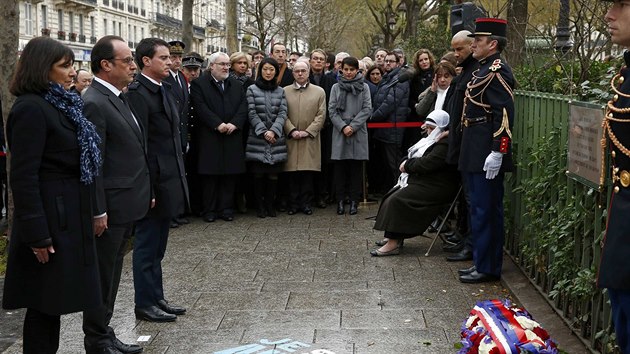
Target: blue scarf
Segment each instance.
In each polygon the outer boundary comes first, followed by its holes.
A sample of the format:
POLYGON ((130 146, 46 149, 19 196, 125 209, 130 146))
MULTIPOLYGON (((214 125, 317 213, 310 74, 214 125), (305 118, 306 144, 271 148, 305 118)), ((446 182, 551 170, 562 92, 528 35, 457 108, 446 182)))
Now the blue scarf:
POLYGON ((83 113, 83 102, 79 95, 66 91, 63 86, 57 83, 50 82, 48 91, 43 94, 43 98, 60 111, 72 122, 77 130, 77 137, 80 154, 80 168, 81 172, 80 181, 85 184, 90 184, 98 174, 98 170, 102 163, 101 153, 98 145, 101 140, 95 129, 94 124, 87 120, 83 113))

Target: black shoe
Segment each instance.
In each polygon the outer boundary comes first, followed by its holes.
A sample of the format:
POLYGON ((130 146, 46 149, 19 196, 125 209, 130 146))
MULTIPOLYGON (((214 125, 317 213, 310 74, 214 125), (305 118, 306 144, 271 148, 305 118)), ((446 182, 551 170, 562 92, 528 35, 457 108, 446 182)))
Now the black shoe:
POLYGON ((174 221, 180 225, 188 224, 190 223, 188 219, 184 217, 177 217, 172 220, 174 221))
MULTIPOLYGON (((375 241, 375 245, 383 247, 388 241, 388 239, 386 238, 378 241, 375 241)), ((400 239, 398 243, 398 247, 401 248, 405 247, 404 246, 404 239, 400 239)))
POLYGON ((224 221, 232 221, 234 220, 234 216, 231 214, 222 214, 221 217, 224 221))
POLYGON ((350 204, 349 214, 352 215, 356 215, 358 212, 358 202, 354 201, 351 201, 350 204))
POLYGON ((212 213, 209 213, 202 217, 205 222, 214 222, 216 219, 216 214, 212 213))
POLYGON ((134 344, 126 344, 119 340, 118 338, 114 337, 113 342, 113 346, 119 351, 126 354, 135 354, 140 353, 144 350, 143 349, 140 345, 134 344))
POLYGON ((173 220, 171 220, 170 224, 170 228, 175 228, 179 227, 180 224, 173 220))
POLYGON ((476 266, 474 265, 468 268, 460 269, 458 271, 458 275, 462 276, 465 275, 470 274, 474 271, 476 271, 476 266))
POLYGON ((455 244, 459 243, 461 241, 461 237, 457 232, 453 231, 449 231, 447 232, 443 232, 442 235, 448 242, 455 244))
POLYGON ((339 201, 338 203, 337 210, 337 214, 340 215, 344 215, 345 212, 344 207, 344 201, 339 201))
POLYGON ((294 208, 290 208, 292 209, 289 209, 287 213, 289 214, 287 215, 293 215, 297 213, 297 210, 294 208))
POLYGON ((452 253, 459 253, 465 246, 465 242, 463 241, 460 242, 454 245, 446 244, 442 247, 445 252, 452 253))
POLYGON ((257 210, 257 217, 261 218, 265 218, 267 216, 266 211, 264 208, 260 208, 260 206, 257 210))
POLYGON ((397 247, 387 252, 382 252, 377 249, 370 251, 371 256, 378 257, 391 256, 400 254, 400 247, 397 247))
POLYGON ((309 207, 304 207, 302 211, 305 215, 312 215, 313 213, 312 209, 309 207))
POLYGON ((158 305, 160 309, 169 314, 176 315, 182 315, 186 313, 186 309, 182 307, 174 305, 169 304, 166 300, 163 299, 158 301, 158 305))
MULTIPOLYGON (((266 215, 270 217, 275 217, 277 216, 276 211, 273 206, 270 206, 266 211, 266 215)), ((277 209, 282 212, 286 211, 286 208, 282 208, 284 209, 277 209)))
POLYGON ((152 322, 172 322, 176 320, 178 316, 171 314, 167 313, 158 307, 156 306, 151 306, 144 308, 134 308, 135 315, 137 319, 152 322))
POLYGON ((94 349, 90 349, 86 348, 86 354, 119 354, 123 353, 113 346, 105 346, 107 347, 102 347, 94 349))
POLYGON ((318 199, 316 202, 316 206, 319 208, 323 209, 327 207, 327 205, 326 201, 322 198, 323 199, 318 199))
POLYGON ((465 275, 461 275, 459 278, 460 282, 464 283, 468 283, 472 284, 486 282, 499 281, 500 277, 493 275, 484 273, 480 273, 475 270, 470 273, 465 275))
POLYGON ((447 256, 446 259, 449 262, 468 261, 473 259, 473 251, 467 248, 463 248, 461 251, 451 256, 447 256))

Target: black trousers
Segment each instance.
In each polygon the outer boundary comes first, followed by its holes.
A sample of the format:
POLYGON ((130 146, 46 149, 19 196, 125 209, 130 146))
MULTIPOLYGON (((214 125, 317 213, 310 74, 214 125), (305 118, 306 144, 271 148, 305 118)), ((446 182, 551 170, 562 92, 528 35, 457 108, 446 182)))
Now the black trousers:
POLYGON ((238 175, 202 175, 203 201, 203 214, 207 215, 211 213, 217 214, 224 213, 232 213, 234 208, 235 190, 236 182, 238 179, 238 175))
POLYGON ((334 182, 336 193, 336 200, 339 201, 344 200, 346 196, 350 198, 351 201, 357 201, 361 198, 362 170, 362 161, 358 160, 340 160, 335 161, 334 174, 335 177, 334 182))
POLYGON ((317 172, 313 171, 294 171, 286 173, 289 183, 289 204, 290 208, 297 210, 307 207, 311 207, 313 196, 313 175, 317 172))
POLYGON ((388 190, 396 184, 400 174, 399 167, 401 160, 401 155, 399 146, 397 144, 385 143, 377 140, 378 150, 381 154, 382 172, 384 176, 384 187, 388 190))
POLYGON ((133 265, 133 278, 135 294, 135 306, 139 308, 145 308, 151 306, 157 306, 157 302, 164 299, 162 263, 167 246, 171 217, 161 218, 149 218, 145 217, 137 222, 134 242, 133 265))
POLYGON ((51 354, 56 353, 59 347, 60 325, 60 315, 49 315, 34 309, 28 308, 25 315, 23 330, 23 354, 51 354))
POLYGON ((93 350, 107 346, 112 345, 112 341, 115 337, 113 329, 109 326, 113 313, 114 306, 119 286, 125 253, 133 228, 133 223, 125 224, 110 224, 100 237, 96 237, 96 247, 99 269, 100 282, 102 292, 103 304, 97 308, 87 310, 83 312, 83 330, 85 334, 84 343, 86 350, 93 350))

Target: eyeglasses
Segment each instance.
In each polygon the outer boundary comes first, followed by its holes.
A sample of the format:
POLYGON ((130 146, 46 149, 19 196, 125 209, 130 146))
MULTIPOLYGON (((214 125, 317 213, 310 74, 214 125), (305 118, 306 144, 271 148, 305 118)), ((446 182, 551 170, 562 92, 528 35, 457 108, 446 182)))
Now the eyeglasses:
POLYGON ((130 64, 135 61, 133 57, 127 57, 125 58, 113 58, 109 60, 119 60, 125 64, 130 64))
POLYGON ((303 69, 299 70, 293 70, 294 73, 303 74, 303 73, 307 73, 307 70, 303 69))
POLYGON ((383 62, 391 64, 392 63, 396 63, 396 60, 386 60, 383 62))
POLYGON ((231 66, 232 65, 228 62, 216 62, 213 64, 220 66, 230 68, 231 66))

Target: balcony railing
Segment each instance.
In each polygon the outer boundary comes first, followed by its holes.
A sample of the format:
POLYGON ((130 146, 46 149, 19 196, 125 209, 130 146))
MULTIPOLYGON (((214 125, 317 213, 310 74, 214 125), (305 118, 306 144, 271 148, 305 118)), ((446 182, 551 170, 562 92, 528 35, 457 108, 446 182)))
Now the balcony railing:
POLYGON ((108 6, 110 5, 110 1, 108 0, 103 0, 102 2, 104 6, 108 6))
POLYGON ((77 38, 77 33, 72 32, 70 33, 69 34, 69 40, 72 42, 76 42, 77 38))
POLYGON ((80 34, 78 37, 78 41, 81 43, 85 43, 86 41, 86 36, 84 34, 80 34))
POLYGON ((97 0, 55 0, 53 1, 55 5, 69 5, 75 7, 79 10, 91 10, 97 7, 97 0))
POLYGON ((91 36, 90 38, 90 42, 91 44, 95 44, 97 40, 98 39, 94 36, 91 36))
POLYGON ((66 32, 64 31, 58 31, 57 34, 57 38, 60 40, 65 40, 66 38, 66 32))
POLYGON ((42 28, 41 31, 42 36, 47 36, 49 37, 51 33, 50 29, 48 28, 42 28))

